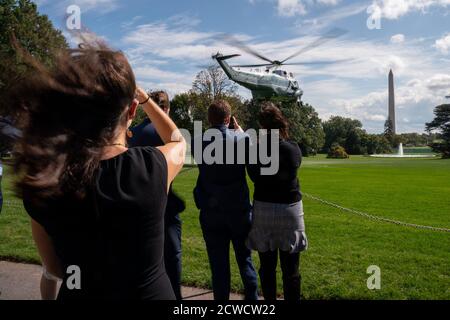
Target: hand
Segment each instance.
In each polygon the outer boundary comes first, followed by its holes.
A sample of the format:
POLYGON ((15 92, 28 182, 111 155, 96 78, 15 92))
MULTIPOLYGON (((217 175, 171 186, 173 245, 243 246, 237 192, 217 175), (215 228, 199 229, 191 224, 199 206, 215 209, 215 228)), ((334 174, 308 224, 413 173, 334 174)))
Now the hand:
POLYGON ((140 87, 137 87, 136 92, 136 99, 141 103, 147 100, 149 96, 146 92, 145 90, 140 87))
POLYGON ((237 131, 243 131, 239 124, 238 123, 235 117, 233 116, 232 115, 231 121, 233 122, 234 130, 237 131))

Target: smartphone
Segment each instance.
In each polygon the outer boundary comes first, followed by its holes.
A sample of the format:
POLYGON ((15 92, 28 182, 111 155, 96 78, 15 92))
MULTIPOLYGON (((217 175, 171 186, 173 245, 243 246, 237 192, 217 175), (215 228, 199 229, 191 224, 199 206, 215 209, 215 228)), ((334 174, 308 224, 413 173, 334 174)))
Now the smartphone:
POLYGON ((229 126, 227 127, 231 130, 234 130, 235 128, 234 116, 232 115, 231 114, 229 126))

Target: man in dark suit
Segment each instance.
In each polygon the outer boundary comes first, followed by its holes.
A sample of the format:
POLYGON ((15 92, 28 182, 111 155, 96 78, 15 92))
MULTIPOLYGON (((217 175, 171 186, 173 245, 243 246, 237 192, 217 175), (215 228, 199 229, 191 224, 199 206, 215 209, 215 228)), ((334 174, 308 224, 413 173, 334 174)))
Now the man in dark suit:
POLYGON ((251 224, 251 207, 246 177, 245 164, 236 164, 237 144, 247 137, 231 115, 230 105, 225 101, 215 101, 208 109, 208 118, 211 127, 217 135, 218 142, 223 146, 223 159, 214 162, 204 159, 205 148, 211 149, 211 144, 217 141, 206 141, 205 136, 195 137, 192 146, 192 152, 199 167, 199 174, 194 193, 195 202, 200 211, 200 221, 209 259, 212 275, 212 283, 215 300, 228 300, 230 291, 230 264, 229 257, 230 241, 233 245, 236 259, 245 290, 245 299, 250 300, 257 300, 257 276, 251 258, 251 251, 246 247, 245 243, 251 224), (226 163, 226 146, 229 142, 235 148, 233 163, 226 163), (233 120, 234 130, 229 129, 229 122, 233 120))
MULTIPOLYGON (((170 186, 167 203, 165 217, 165 234, 164 253, 165 267, 177 300, 181 300, 181 271, 182 267, 181 262, 181 220, 179 214, 185 210, 185 206, 184 201, 175 194, 170 186)), ((142 123, 132 128, 128 143, 130 147, 147 146, 153 146, 155 147, 164 145, 153 124, 146 118, 142 123)), ((151 98, 163 109, 166 114, 169 114, 170 108, 170 102, 167 93, 160 91, 151 93, 151 98)))

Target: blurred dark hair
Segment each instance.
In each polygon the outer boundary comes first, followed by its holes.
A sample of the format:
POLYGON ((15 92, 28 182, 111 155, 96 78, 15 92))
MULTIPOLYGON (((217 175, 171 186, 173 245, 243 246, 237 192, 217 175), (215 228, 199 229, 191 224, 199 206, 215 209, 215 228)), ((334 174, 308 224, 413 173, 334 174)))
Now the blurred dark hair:
POLYGON ((150 95, 152 99, 161 109, 166 110, 170 109, 170 100, 168 94, 164 91, 155 91, 150 93, 150 95))
POLYGON ((228 102, 224 100, 216 100, 209 106, 208 111, 208 120, 211 126, 219 126, 225 124, 225 120, 229 117, 231 116, 231 108, 228 102))
POLYGON ((273 129, 278 129, 281 139, 285 140, 289 139, 289 127, 288 122, 284 116, 279 108, 275 106, 275 104, 271 102, 265 102, 261 105, 261 109, 258 118, 259 123, 263 128, 268 130, 273 129))
POLYGON ((134 99, 136 89, 135 76, 124 54, 110 49, 103 43, 81 45, 78 49, 64 50, 59 53, 52 68, 48 69, 33 58, 29 53, 23 52, 25 61, 33 68, 33 73, 16 86, 12 94, 13 115, 22 134, 15 147, 15 170, 18 175, 17 188, 20 196, 40 200, 65 194, 71 194, 82 197, 91 183, 100 161, 102 148, 110 143, 117 133, 118 126, 126 124, 128 107, 134 99))

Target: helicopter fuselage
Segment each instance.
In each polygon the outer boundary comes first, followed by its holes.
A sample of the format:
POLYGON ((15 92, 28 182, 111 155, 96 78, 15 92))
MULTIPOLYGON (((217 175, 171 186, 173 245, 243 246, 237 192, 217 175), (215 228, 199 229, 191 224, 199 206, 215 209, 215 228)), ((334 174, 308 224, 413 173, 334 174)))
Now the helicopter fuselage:
POLYGON ((253 98, 257 99, 262 98, 269 98, 275 96, 280 96, 300 100, 303 93, 296 80, 293 75, 282 70, 260 69, 247 69, 235 68, 229 65, 225 60, 238 56, 236 55, 225 56, 218 54, 213 56, 213 59, 215 59, 229 78, 231 80, 248 89, 252 92, 253 98))

